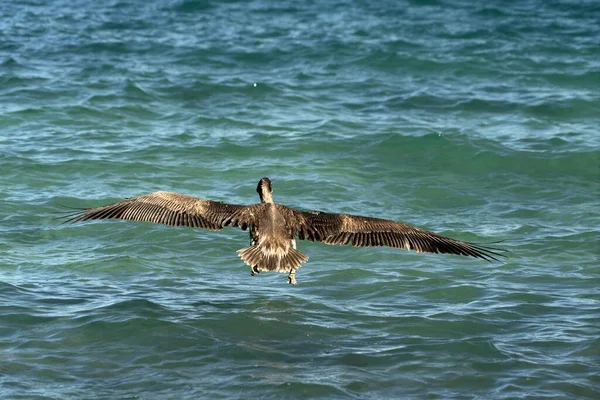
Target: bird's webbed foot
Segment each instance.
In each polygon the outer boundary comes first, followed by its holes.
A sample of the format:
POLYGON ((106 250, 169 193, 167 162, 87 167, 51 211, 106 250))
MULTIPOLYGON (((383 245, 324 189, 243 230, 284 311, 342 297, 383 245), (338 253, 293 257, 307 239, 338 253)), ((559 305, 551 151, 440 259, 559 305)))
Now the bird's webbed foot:
POLYGON ((255 266, 251 267, 251 276, 253 276, 260 273, 259 268, 258 270, 258 266, 255 266))
POLYGON ((297 282, 295 276, 296 274, 296 270, 294 269, 292 269, 289 274, 288 277, 288 283, 292 285, 296 285, 297 282))

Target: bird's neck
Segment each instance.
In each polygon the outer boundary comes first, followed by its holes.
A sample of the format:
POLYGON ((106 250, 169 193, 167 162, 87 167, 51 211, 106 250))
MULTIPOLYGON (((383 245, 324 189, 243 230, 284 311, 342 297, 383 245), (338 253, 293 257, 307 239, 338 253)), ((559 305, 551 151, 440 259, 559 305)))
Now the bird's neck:
POLYGON ((261 203, 274 203, 273 201, 272 194, 266 190, 262 190, 260 194, 261 203))

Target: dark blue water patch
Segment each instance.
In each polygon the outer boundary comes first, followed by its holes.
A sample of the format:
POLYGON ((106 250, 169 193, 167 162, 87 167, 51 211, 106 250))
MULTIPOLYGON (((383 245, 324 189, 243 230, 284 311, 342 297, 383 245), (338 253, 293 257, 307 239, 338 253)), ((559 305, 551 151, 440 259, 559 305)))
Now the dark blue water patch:
POLYGON ((0 62, 0 68, 4 71, 15 72, 13 71, 27 70, 26 66, 23 64, 19 62, 14 58, 13 57, 9 57, 4 60, 5 61, 0 62))
POLYGON ((207 0, 184 0, 180 1, 173 2, 169 9, 175 11, 179 13, 191 13, 193 14, 199 11, 203 12, 203 11, 211 9, 217 5, 213 1, 207 0))

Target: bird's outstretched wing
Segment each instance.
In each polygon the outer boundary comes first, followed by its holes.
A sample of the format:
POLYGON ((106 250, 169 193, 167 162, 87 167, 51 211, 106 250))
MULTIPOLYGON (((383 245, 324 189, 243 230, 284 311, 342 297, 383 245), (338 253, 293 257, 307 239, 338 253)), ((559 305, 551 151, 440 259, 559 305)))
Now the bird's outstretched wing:
POLYGON ((171 192, 160 191, 126 199, 119 202, 95 208, 82 209, 64 217, 66 223, 103 219, 117 219, 147 222, 176 226, 184 226, 214 230, 220 230, 225 226, 240 227, 244 230, 254 223, 253 205, 249 206, 227 204, 171 192))
POLYGON ((489 261, 498 261, 498 257, 506 257, 502 254, 506 250, 486 245, 461 241, 440 235, 405 223, 375 218, 344 214, 332 214, 320 212, 307 212, 294 210, 297 222, 296 228, 299 239, 315 240, 332 245, 343 245, 350 244, 356 247, 373 246, 387 246, 397 248, 404 248, 418 252, 445 253, 476 257, 489 261))

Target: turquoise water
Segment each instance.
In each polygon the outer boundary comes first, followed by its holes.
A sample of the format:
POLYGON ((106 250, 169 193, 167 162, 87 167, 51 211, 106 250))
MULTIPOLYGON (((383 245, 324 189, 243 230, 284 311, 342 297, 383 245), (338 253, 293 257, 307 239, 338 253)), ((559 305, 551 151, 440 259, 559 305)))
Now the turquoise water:
POLYGON ((0 8, 0 398, 175 398, 496 398, 600 399, 600 23, 600 7, 592 1, 491 1, 483 5, 457 0, 368 2, 336 0, 282 4, 274 1, 33 1, 1 3, 0 8), (311 258, 297 273, 298 286, 287 285, 285 274, 251 276, 234 251, 248 245, 247 233, 231 229, 214 232, 119 221, 61 225, 54 218, 64 207, 90 207, 157 190, 176 191, 209 199, 246 204, 259 201, 254 187, 263 175, 273 179, 275 201, 304 209, 354 213, 406 221, 461 240, 498 241, 512 253, 505 263, 487 263, 457 256, 418 254, 384 248, 351 248, 299 241, 299 249, 311 258))

